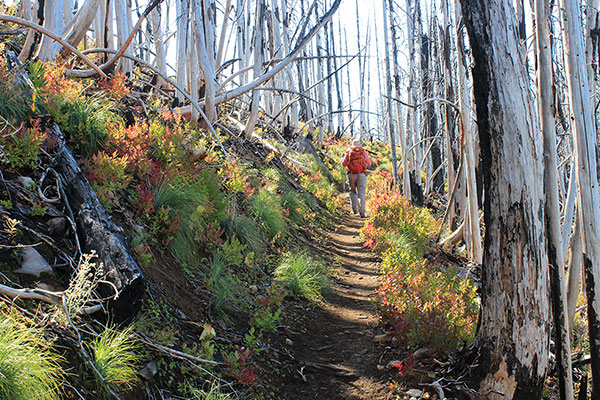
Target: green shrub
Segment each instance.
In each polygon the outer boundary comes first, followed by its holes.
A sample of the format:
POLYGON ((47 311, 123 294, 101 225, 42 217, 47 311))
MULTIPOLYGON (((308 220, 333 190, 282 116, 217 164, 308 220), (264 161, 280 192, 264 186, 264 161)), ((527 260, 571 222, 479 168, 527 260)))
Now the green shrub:
MULTIPOLYGON (((112 391, 116 392, 134 387, 140 379, 137 373, 137 367, 140 357, 137 353, 138 346, 132 333, 132 328, 127 328, 121 332, 108 328, 102 332, 102 334, 93 341, 91 345, 92 360, 95 367, 102 376, 112 391)), ((111 398, 110 394, 102 381, 94 373, 93 386, 103 398, 111 398)))
POLYGON ((0 149, 2 151, 0 160, 13 168, 35 168, 39 161, 39 156, 40 148, 44 142, 45 138, 45 134, 40 131, 36 126, 29 128, 22 128, 14 134, 6 136, 0 136, 0 149))
POLYGON ((395 266, 409 264, 423 258, 426 248, 404 233, 393 232, 388 235, 387 240, 388 248, 383 254, 383 260, 381 264, 381 269, 386 272, 393 270, 395 266))
POLYGON ((235 236, 226 240, 221 247, 220 252, 226 261, 231 265, 238 267, 244 264, 245 256, 245 251, 248 246, 242 243, 235 236))
POLYGON ((216 175, 213 171, 206 169, 196 176, 196 181, 182 181, 174 180, 170 182, 165 180, 158 184, 154 192, 154 209, 164 211, 172 220, 177 217, 179 226, 177 232, 172 232, 172 239, 168 244, 171 252, 178 262, 189 268, 195 268, 201 265, 200 261, 202 257, 209 254, 222 245, 222 237, 223 231, 220 224, 226 219, 225 204, 216 175))
POLYGON ((285 233, 286 227, 285 219, 283 214, 281 198, 276 194, 265 189, 262 189, 253 195, 250 201, 250 209, 257 219, 263 231, 269 239, 273 239, 277 236, 285 233))
POLYGON ((478 311, 475 288, 469 281, 458 278, 454 269, 445 270, 430 266, 424 261, 414 261, 407 264, 400 264, 394 267, 392 271, 384 275, 381 287, 377 290, 376 307, 381 319, 390 329, 395 340, 402 345, 408 344, 413 347, 426 346, 440 352, 452 351, 471 341, 474 336, 478 311))
POLYGON ((158 208, 162 205, 178 210, 184 215, 188 215, 193 212, 198 211, 202 213, 202 219, 207 223, 214 222, 221 223, 226 217, 226 203, 222 193, 219 179, 217 174, 212 170, 207 168, 200 171, 194 178, 194 180, 180 180, 174 179, 170 182, 162 182, 155 194, 155 204, 158 208), (160 189, 166 190, 166 193, 160 193, 160 189))
POLYGON ((110 212, 117 203, 124 190, 126 189, 132 178, 126 171, 127 165, 127 157, 121 157, 115 153, 111 154, 101 152, 91 156, 91 157, 85 164, 85 169, 86 175, 105 209, 110 212))
POLYGON ((312 301, 321 300, 323 292, 329 287, 328 271, 325 265, 321 262, 314 260, 307 252, 301 252, 290 254, 282 258, 280 265, 276 269, 274 275, 289 292, 294 297, 303 297, 312 301))
POLYGON ((42 330, 31 325, 12 314, 0 313, 0 400, 29 400, 34 399, 49 400, 60 399, 59 390, 62 373, 59 364, 61 357, 50 351, 48 342, 44 337, 42 330))
POLYGON ((46 94, 44 88, 47 84, 46 73, 46 69, 44 63, 40 61, 34 61, 36 62, 31 62, 27 65, 28 75, 29 78, 32 83, 34 88, 37 95, 42 95, 42 97, 46 94))
POLYGON ((169 167, 175 166, 185 170, 186 165, 181 165, 181 161, 185 160, 187 150, 184 144, 186 136, 182 130, 169 127, 161 120, 155 118, 150 123, 148 128, 151 135, 156 141, 154 148, 153 155, 158 161, 163 162, 169 167))
POLYGON ((384 251, 390 246, 389 239, 396 234, 401 234, 413 240, 419 248, 425 248, 430 237, 436 233, 438 228, 436 220, 427 209, 412 206, 403 196, 395 192, 375 196, 369 202, 371 214, 361 231, 362 236, 366 239, 365 245, 378 251, 384 251))
POLYGON ((340 211, 342 208, 346 200, 340 194, 333 178, 329 172, 315 163, 312 167, 310 173, 306 174, 301 177, 301 181, 304 188, 325 204, 330 211, 340 211))
POLYGON ((289 187, 289 185, 285 178, 282 174, 280 170, 275 168, 267 168, 262 172, 265 178, 266 179, 271 181, 277 185, 280 189, 284 189, 288 187, 289 187))
POLYGON ((304 217, 308 209, 305 198, 301 197, 295 189, 290 184, 281 171, 275 168, 268 168, 263 171, 263 174, 266 181, 264 186, 265 190, 277 196, 280 193, 282 208, 285 217, 298 224, 304 223, 304 217))
MULTIPOLYGON (((397 193, 384 192, 374 196, 371 200, 371 215, 360 232, 366 240, 365 245, 382 254, 383 258, 381 268, 383 273, 382 284, 377 291, 376 308, 382 321, 390 330, 396 341, 401 345, 426 346, 440 352, 452 351, 473 339, 478 311, 475 289, 469 281, 458 278, 454 270, 431 264, 423 258, 428 249, 428 240, 438 229, 436 221, 426 209, 414 207, 397 193)), ((386 178, 386 174, 380 174, 382 178, 386 178)), ((382 179, 381 188, 385 186, 382 179)))

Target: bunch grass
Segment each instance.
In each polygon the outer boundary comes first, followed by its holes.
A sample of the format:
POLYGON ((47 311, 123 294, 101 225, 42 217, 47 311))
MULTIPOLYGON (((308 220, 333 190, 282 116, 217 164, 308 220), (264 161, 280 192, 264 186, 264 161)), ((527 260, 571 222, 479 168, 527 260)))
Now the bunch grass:
MULTIPOLYGON (((129 327, 121 331, 109 328, 105 329, 100 336, 95 339, 90 346, 93 359, 93 363, 95 367, 105 380, 111 390, 118 392, 124 390, 133 388, 139 381, 139 377, 137 373, 137 368, 140 358, 138 352, 138 346, 132 333, 132 328, 129 327)), ((110 399, 111 395, 100 378, 94 375, 93 385, 102 398, 110 399)))
POLYGON ((192 395, 194 400, 228 400, 232 399, 231 395, 223 392, 221 387, 218 383, 212 382, 208 391, 197 389, 192 389, 192 395))
POLYGON ((275 193, 266 189, 260 189, 251 199, 250 204, 250 208, 265 235, 271 240, 277 236, 285 233, 287 228, 285 219, 283 215, 283 211, 281 198, 275 193))
POLYGON ((311 301, 318 301, 322 299, 323 294, 328 288, 330 284, 329 277, 329 272, 326 266, 321 262, 316 260, 306 252, 300 251, 283 257, 274 274, 291 296, 305 298, 311 301))
POLYGON ((264 240, 257 223, 255 220, 245 215, 236 212, 232 212, 225 221, 226 230, 231 236, 235 236, 240 242, 246 245, 248 250, 254 252, 255 254, 262 253, 265 247, 264 240))
POLYGON ((44 336, 42 329, 33 326, 30 321, 26 321, 14 314, 2 312, 0 316, 0 400, 29 400, 33 399, 48 400, 60 399, 59 390, 63 376, 60 364, 63 358, 51 350, 48 342, 44 336))
POLYGON ((217 251, 210 260, 210 273, 208 277, 208 285, 212 295, 211 303, 211 307, 214 313, 228 320, 227 313, 236 300, 234 288, 233 279, 229 270, 229 263, 221 253, 217 251))

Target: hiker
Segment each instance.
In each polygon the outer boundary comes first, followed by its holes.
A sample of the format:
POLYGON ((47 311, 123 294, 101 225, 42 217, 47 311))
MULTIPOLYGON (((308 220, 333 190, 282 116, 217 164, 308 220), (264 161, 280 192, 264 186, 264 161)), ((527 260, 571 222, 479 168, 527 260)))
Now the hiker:
POLYGON ((355 215, 358 212, 363 219, 365 216, 365 196, 367 179, 366 176, 366 168, 371 166, 371 161, 366 150, 362 148, 362 144, 359 139, 355 139, 352 143, 352 147, 346 152, 342 160, 342 166, 347 167, 347 171, 350 188, 350 195, 352 211, 355 215))

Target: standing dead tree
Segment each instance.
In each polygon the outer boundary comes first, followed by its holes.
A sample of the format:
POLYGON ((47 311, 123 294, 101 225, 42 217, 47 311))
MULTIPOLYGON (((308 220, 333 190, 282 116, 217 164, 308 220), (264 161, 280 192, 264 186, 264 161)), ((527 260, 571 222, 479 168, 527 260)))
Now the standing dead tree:
POLYGON ((542 145, 538 133, 539 127, 530 94, 529 83, 522 46, 516 34, 517 19, 511 3, 499 0, 462 1, 462 12, 468 32, 474 59, 473 75, 478 84, 474 86, 481 151, 485 193, 484 214, 486 229, 482 275, 482 297, 480 327, 472 348, 479 366, 471 378, 475 387, 489 399, 533 399, 541 396, 548 366, 550 304, 543 215, 542 186, 539 178, 542 174, 542 145))
POLYGON ((576 1, 568 0, 561 0, 561 5, 564 28, 563 32, 566 56, 566 66, 572 118, 574 123, 574 144, 578 190, 578 207, 579 219, 582 223, 581 232, 583 256, 583 264, 586 281, 586 290, 588 309, 588 322, 590 342, 593 389, 592 396, 596 397, 600 396, 600 294, 597 289, 600 285, 600 272, 597 268, 600 264, 600 250, 597 245, 600 238, 600 193, 598 187, 598 179, 596 162, 596 150, 595 146, 596 130, 589 94, 587 71, 580 14, 580 9, 576 1))
POLYGON ((562 399, 574 399, 571 360, 569 325, 567 321, 566 307, 567 303, 566 280, 564 272, 564 259, 560 230, 560 215, 559 208, 556 143, 553 96, 552 91, 552 61, 549 30, 549 19, 548 4, 546 0, 537 0, 535 4, 537 65, 538 112, 543 139, 544 157, 544 192, 546 193, 545 212, 546 243, 550 276, 554 328, 557 365, 557 374, 559 381, 559 389, 562 399))

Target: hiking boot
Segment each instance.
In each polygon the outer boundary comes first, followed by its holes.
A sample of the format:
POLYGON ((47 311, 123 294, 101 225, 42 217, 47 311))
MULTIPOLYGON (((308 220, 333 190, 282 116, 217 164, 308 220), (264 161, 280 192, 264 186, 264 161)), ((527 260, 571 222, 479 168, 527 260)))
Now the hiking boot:
POLYGON ((360 216, 361 218, 365 218, 365 213, 362 211, 360 211, 360 216))
POLYGON ((357 214, 357 211, 356 210, 352 210, 352 214, 357 214))

